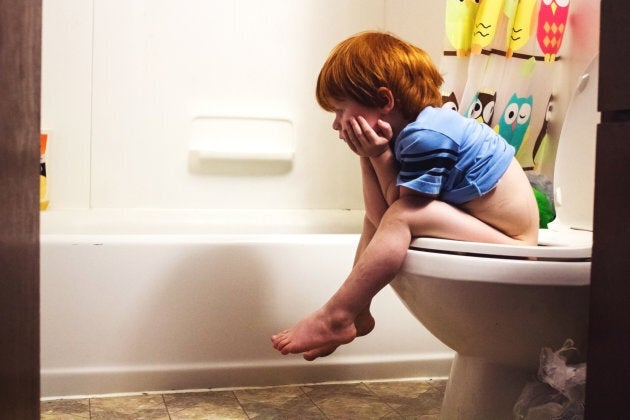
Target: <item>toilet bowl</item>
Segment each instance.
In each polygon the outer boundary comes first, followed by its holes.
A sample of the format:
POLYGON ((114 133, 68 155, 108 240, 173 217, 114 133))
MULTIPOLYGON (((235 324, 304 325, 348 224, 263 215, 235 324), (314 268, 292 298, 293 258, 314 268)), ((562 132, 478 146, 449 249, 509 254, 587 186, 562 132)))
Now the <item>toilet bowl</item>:
POLYGON ((543 347, 559 348, 567 338, 572 338, 581 356, 585 359, 586 345, 592 239, 592 218, 596 127, 599 122, 597 107, 598 60, 596 56, 583 74, 569 106, 560 136, 554 173, 554 196, 556 207, 556 218, 549 228, 539 230, 539 246, 511 246, 416 237, 411 244, 402 269, 391 285, 412 314, 435 336, 456 352, 445 394, 441 415, 442 419, 512 419, 512 409, 526 382, 535 378, 539 363, 539 354, 543 347))

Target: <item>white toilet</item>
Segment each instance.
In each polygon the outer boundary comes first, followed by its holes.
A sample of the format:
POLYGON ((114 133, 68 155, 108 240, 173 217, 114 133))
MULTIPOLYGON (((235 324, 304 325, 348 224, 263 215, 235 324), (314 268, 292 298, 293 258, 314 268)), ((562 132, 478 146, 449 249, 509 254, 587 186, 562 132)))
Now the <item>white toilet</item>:
POLYGON ((549 228, 540 230, 539 246, 508 246, 425 238, 414 239, 410 247, 403 268, 391 285, 407 307, 428 330, 456 352, 445 394, 441 415, 442 419, 511 419, 513 406, 527 381, 534 379, 538 368, 540 351, 543 347, 560 348, 567 338, 572 338, 585 359, 587 329, 592 239, 592 221, 596 127, 599 122, 597 107, 598 61, 596 57, 584 73, 568 109, 559 142, 554 175, 554 190, 557 217, 549 228))

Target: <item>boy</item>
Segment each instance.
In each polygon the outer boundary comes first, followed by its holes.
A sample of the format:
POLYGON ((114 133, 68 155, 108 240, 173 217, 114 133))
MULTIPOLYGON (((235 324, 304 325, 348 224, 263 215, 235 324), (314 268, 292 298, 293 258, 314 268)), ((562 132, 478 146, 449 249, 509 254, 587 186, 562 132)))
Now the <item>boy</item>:
POLYGON ((316 93, 318 103, 323 109, 336 113, 332 127, 353 152, 360 157, 366 214, 353 269, 343 284, 324 306, 289 329, 272 336, 273 346, 283 354, 302 353, 306 361, 328 355, 340 345, 348 343, 356 337, 368 334, 374 327, 375 322, 370 312, 371 299, 393 279, 401 267, 412 237, 424 236, 490 243, 533 245, 537 244, 538 210, 530 184, 514 157, 514 148, 487 126, 441 107, 441 75, 424 51, 387 33, 365 32, 343 41, 331 52, 318 77, 316 93))

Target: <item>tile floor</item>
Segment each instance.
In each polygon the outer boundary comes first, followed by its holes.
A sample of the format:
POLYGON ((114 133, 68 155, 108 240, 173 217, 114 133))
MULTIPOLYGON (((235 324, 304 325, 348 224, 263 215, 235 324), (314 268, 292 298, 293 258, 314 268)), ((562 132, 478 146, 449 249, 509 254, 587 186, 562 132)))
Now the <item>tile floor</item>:
POLYGON ((41 402, 41 419, 104 419, 108 420, 125 419, 162 419, 166 420, 187 419, 397 419, 412 419, 437 420, 446 383, 443 379, 423 380, 388 382, 367 382, 344 384, 330 384, 190 392, 179 393, 147 394, 119 397, 101 397, 45 401, 41 402))

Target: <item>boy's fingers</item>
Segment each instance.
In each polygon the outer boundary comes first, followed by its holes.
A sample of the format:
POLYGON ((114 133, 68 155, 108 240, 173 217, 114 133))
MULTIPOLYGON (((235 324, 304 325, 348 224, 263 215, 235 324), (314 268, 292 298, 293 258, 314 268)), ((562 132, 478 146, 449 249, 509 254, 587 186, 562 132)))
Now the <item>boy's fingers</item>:
POLYGON ((354 133, 357 138, 358 138, 364 135, 364 131, 360 124, 355 117, 350 122, 351 125, 354 133))
POLYGON ((343 137, 345 142, 351 150, 356 154, 357 150, 355 143, 356 140, 350 135, 349 131, 344 129, 343 132, 343 137))
POLYGON ((372 128, 364 117, 360 116, 357 119, 357 126, 361 129, 361 133, 365 143, 371 145, 377 142, 379 137, 378 135, 372 128))
POLYGON ((350 127, 352 132, 350 133, 351 137, 354 147, 353 151, 358 152, 361 148, 361 150, 367 145, 369 145, 368 139, 356 118, 350 120, 350 127))
POLYGON ((352 127, 349 128, 344 130, 344 137, 347 143, 356 143, 356 136, 352 127))
POLYGON ((393 135, 393 131, 390 124, 384 121, 379 119, 377 122, 378 125, 381 129, 385 138, 390 139, 391 139, 393 135))
POLYGON ((364 136, 368 137, 373 137, 375 133, 374 132, 370 126, 365 118, 361 116, 360 116, 356 118, 357 122, 357 125, 360 129, 362 133, 364 136))

